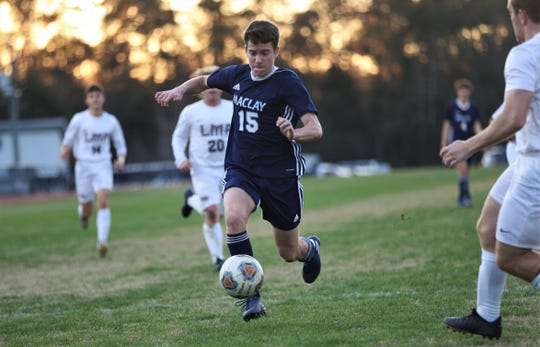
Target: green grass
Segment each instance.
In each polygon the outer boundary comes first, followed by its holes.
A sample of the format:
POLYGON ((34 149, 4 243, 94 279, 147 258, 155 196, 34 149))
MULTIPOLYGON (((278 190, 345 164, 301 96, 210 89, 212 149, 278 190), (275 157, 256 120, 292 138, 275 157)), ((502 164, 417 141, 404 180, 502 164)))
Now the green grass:
POLYGON ((396 171, 390 175, 344 179, 334 178, 304 178, 305 207, 302 225, 303 234, 316 233, 322 240, 323 273, 313 285, 305 285, 300 278, 301 263, 286 264, 277 256, 270 228, 256 212, 249 223, 255 254, 265 269, 265 285, 262 292, 268 316, 245 324, 233 300, 220 290, 200 231, 201 217, 181 219, 178 211, 184 187, 116 191, 111 198, 113 222, 110 240, 110 256, 104 259, 96 257, 94 219, 88 232, 79 230, 74 196, 42 202, 0 204, 0 345, 13 346, 432 346, 534 346, 540 341, 540 321, 539 292, 523 281, 509 277, 503 300, 503 337, 497 342, 476 336, 456 334, 443 327, 442 320, 446 315, 464 315, 476 304, 476 279, 480 253, 474 226, 483 200, 501 169, 473 169, 471 187, 475 204, 471 209, 455 208, 456 184, 455 170, 426 168, 396 171))

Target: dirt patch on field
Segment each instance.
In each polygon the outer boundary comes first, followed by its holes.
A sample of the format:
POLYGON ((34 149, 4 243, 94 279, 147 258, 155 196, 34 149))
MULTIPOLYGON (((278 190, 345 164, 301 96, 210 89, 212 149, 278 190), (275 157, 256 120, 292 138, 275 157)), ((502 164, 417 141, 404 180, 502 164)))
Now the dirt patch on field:
POLYGON ((29 194, 12 195, 4 196, 0 196, 0 205, 5 204, 11 204, 35 202, 52 200, 69 197, 75 197, 75 192, 66 192, 64 191, 62 192, 43 193, 29 194))
MULTIPOLYGON (((171 277, 182 279, 182 268, 190 268, 208 263, 208 272, 212 271, 209 257, 207 253, 200 227, 179 227, 177 232, 172 236, 118 240, 111 244, 111 256, 101 259, 90 249, 69 257, 65 255, 51 255, 51 262, 30 268, 24 266, 0 267, 2 278, 0 282, 0 293, 4 296, 44 295, 66 293, 90 297, 96 297, 127 289, 135 289, 158 283, 171 277)), ((428 190, 391 194, 351 203, 311 211, 305 210, 301 229, 311 232, 321 231, 330 228, 334 229, 363 217, 378 217, 395 214, 396 218, 405 217, 408 210, 424 207, 437 207, 452 206, 456 187, 452 184, 428 190)), ((269 234, 270 225, 259 218, 253 218, 249 224, 250 235, 269 234)), ((474 190, 488 189, 492 182, 476 183, 474 190)))

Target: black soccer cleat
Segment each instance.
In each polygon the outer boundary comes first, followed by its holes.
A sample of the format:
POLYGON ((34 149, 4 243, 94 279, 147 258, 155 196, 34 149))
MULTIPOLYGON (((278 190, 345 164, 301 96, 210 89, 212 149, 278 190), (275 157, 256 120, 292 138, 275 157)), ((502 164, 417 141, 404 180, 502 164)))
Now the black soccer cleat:
POLYGON ((235 302, 235 306, 241 306, 243 313, 243 320, 248 323, 250 320, 259 318, 266 315, 266 310, 260 298, 260 294, 258 292, 253 296, 235 302))
POLYGON ((307 283, 312 283, 316 280, 320 273, 321 269, 321 263, 319 247, 320 249, 320 239, 316 236, 310 236, 304 240, 308 241, 309 247, 308 254, 305 261, 303 265, 302 272, 303 280, 307 283))
POLYGON ((467 208, 472 207, 472 200, 471 198, 467 196, 463 196, 458 199, 457 204, 458 207, 462 207, 467 208))
POLYGON ((472 309, 472 313, 470 315, 462 317, 445 317, 444 322, 448 328, 458 332, 481 335, 485 338, 494 339, 492 338, 499 339, 502 333, 502 322, 500 317, 493 322, 488 322, 477 313, 476 309, 472 309))
POLYGON ((188 198, 195 194, 194 193, 191 188, 187 188, 184 193, 184 203, 181 209, 181 213, 184 218, 188 218, 191 213, 193 209, 188 203, 188 198))
POLYGON ((219 258, 218 257, 214 263, 214 266, 216 271, 219 272, 225 261, 224 259, 219 258))
POLYGON ((82 216, 80 218, 80 223, 81 227, 83 230, 87 230, 89 226, 89 222, 88 217, 82 216))

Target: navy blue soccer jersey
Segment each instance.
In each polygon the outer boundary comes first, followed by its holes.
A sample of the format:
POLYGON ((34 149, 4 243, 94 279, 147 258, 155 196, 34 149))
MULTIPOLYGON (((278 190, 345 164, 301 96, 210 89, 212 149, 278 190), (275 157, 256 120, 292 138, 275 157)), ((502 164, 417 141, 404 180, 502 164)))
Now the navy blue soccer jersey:
POLYGON ((218 70, 208 77, 207 84, 209 88, 218 88, 231 94, 234 106, 234 110, 225 159, 225 169, 232 168, 240 168, 252 174, 262 177, 290 177, 303 175, 305 168, 305 162, 302 156, 300 145, 295 141, 290 141, 284 136, 276 125, 277 118, 281 116, 290 120, 294 127, 306 112, 318 113, 308 92, 299 77, 291 70, 284 68, 277 68, 269 77, 262 79, 253 79, 249 65, 233 65, 218 70))
POLYGON ((469 107, 466 109, 461 109, 454 100, 446 109, 445 119, 451 124, 451 135, 449 141, 451 142, 457 140, 466 140, 474 135, 474 124, 476 121, 480 122, 480 114, 479 110, 475 104, 469 102, 469 107))

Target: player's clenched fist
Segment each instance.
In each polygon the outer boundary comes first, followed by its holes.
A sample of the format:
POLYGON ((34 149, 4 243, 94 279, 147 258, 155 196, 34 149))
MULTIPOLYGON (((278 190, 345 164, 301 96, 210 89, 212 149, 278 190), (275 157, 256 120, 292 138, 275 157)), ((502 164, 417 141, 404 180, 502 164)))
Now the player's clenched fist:
POLYGON ((282 117, 278 117, 276 124, 280 129, 281 133, 289 140, 293 140, 294 136, 294 128, 291 122, 288 120, 282 117))

